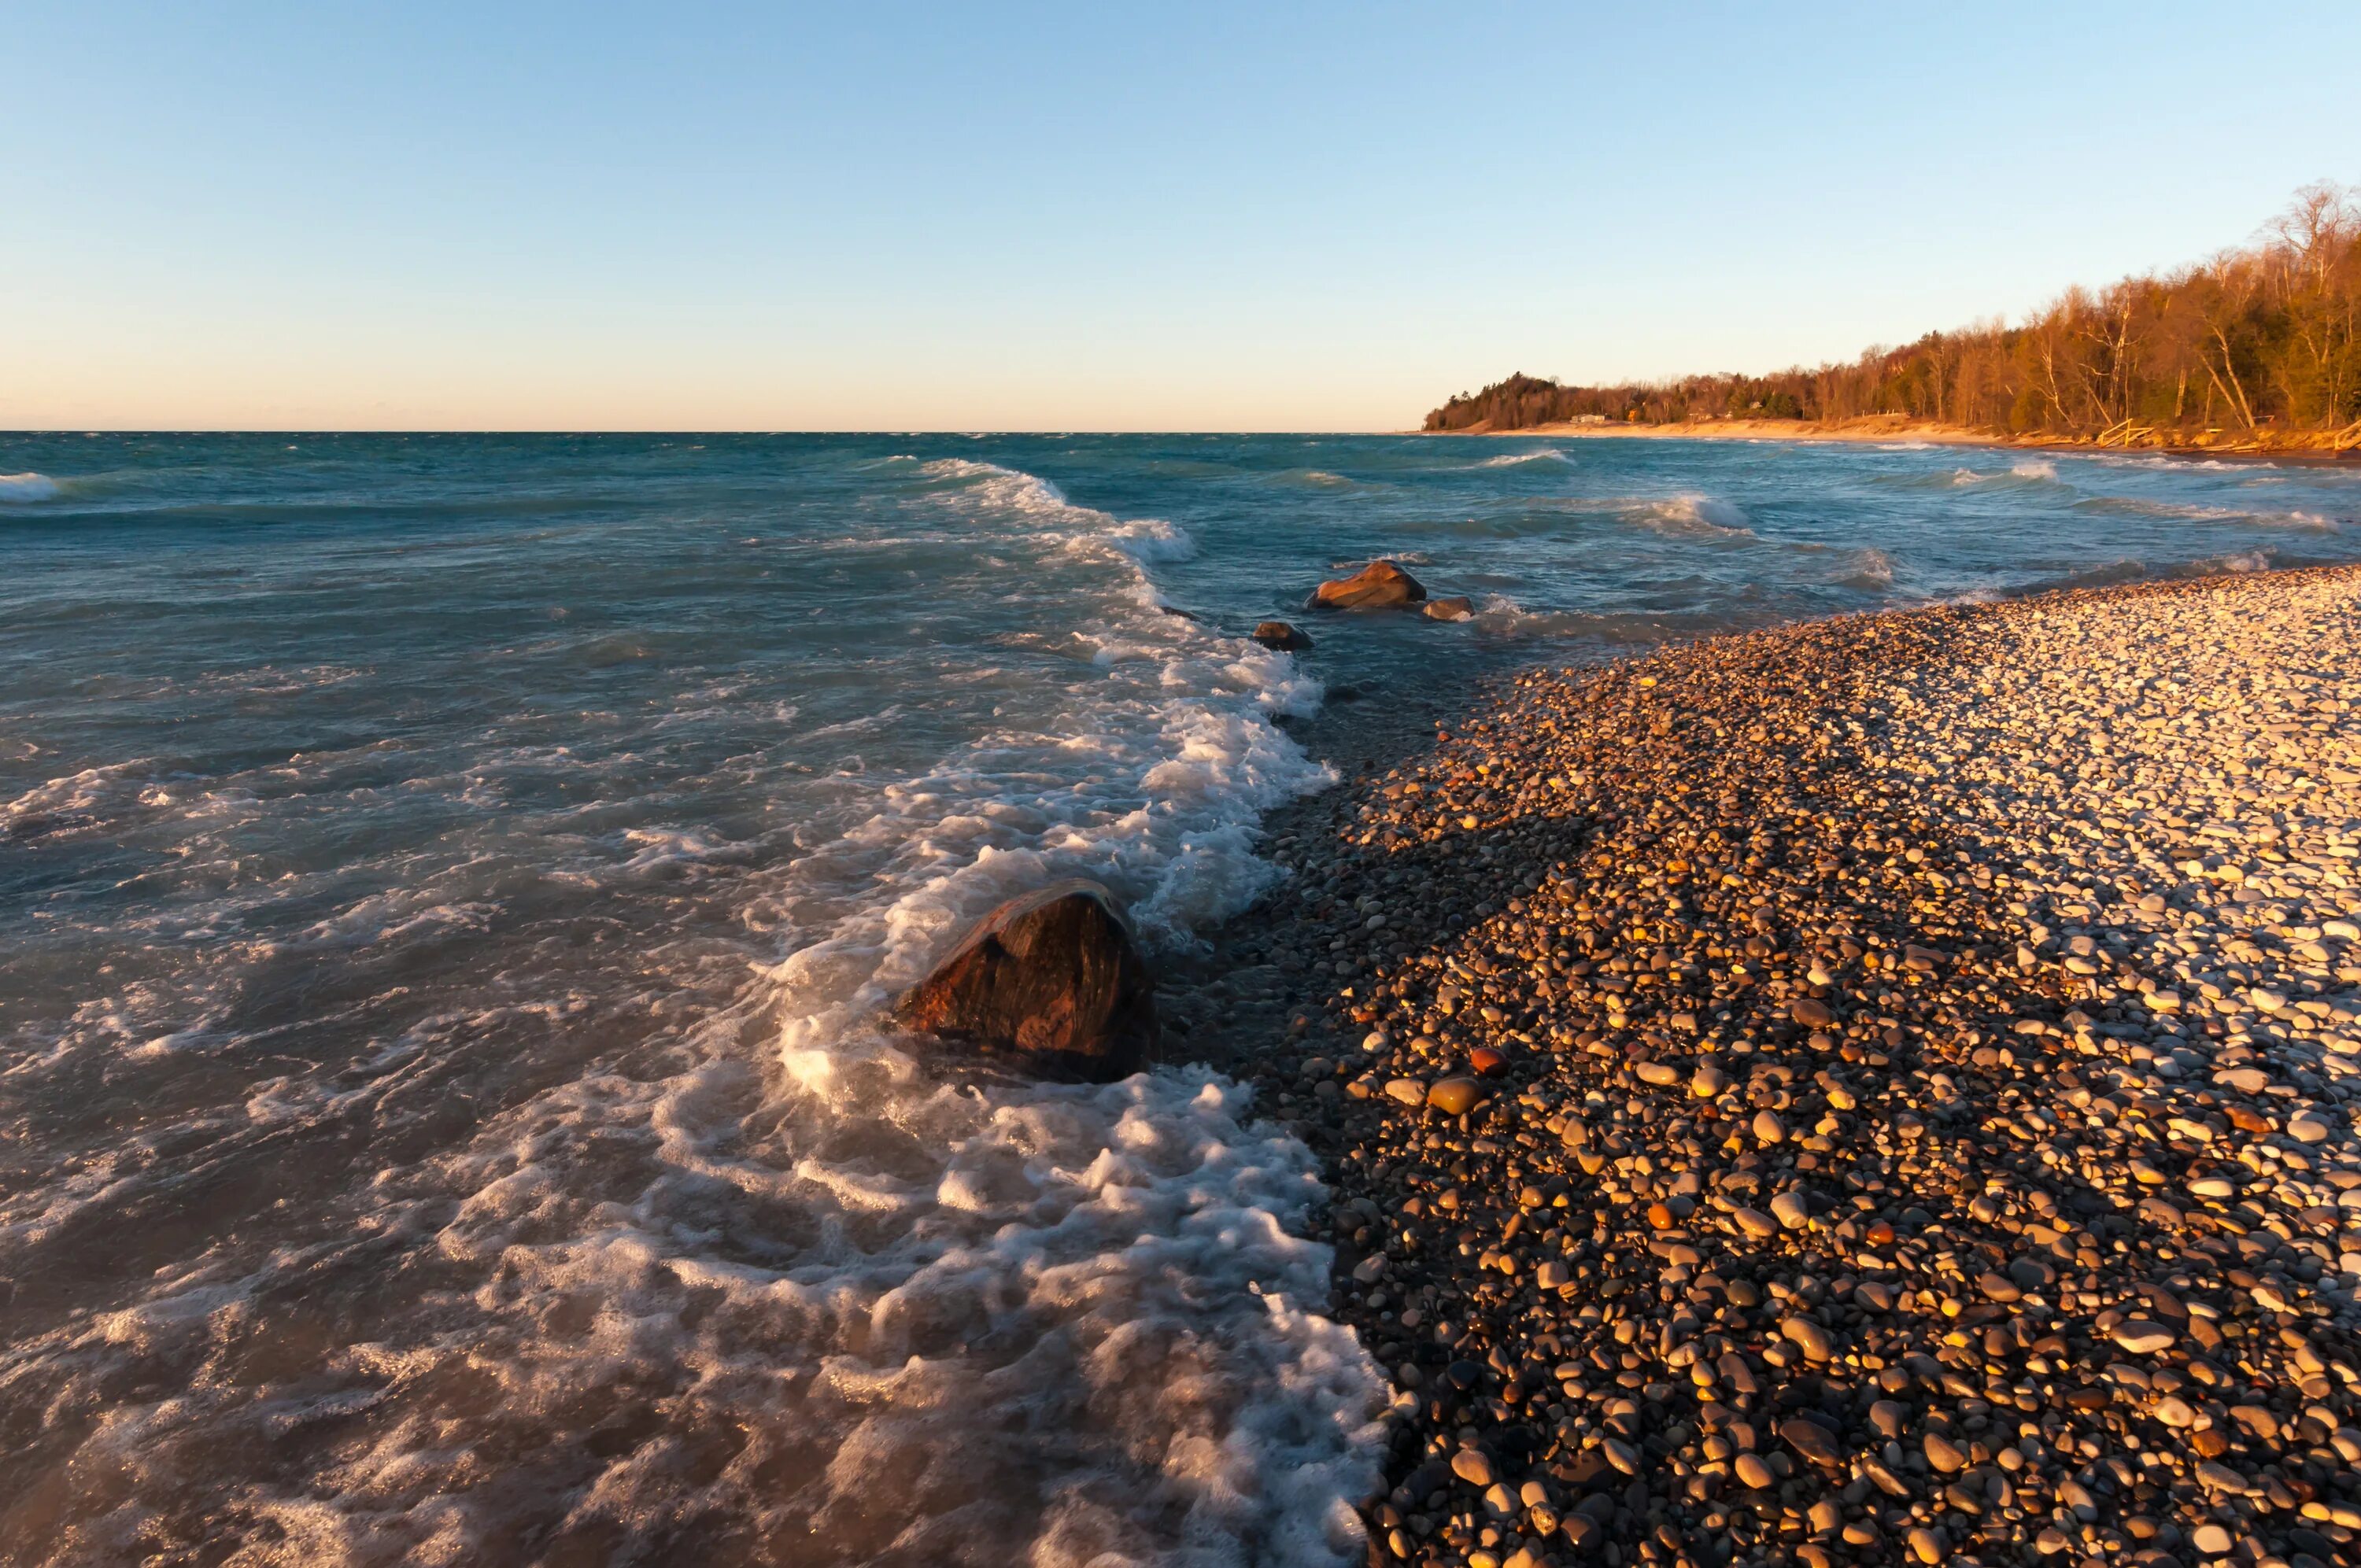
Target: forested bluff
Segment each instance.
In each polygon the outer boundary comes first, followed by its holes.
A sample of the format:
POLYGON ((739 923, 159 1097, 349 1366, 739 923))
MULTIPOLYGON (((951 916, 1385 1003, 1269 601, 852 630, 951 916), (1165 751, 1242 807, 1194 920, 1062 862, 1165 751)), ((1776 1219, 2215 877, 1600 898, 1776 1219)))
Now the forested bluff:
POLYGON ((1832 427, 1870 416, 1891 416, 2035 442, 2064 441, 2138 446, 2361 452, 2361 190, 2324 183, 2308 187, 2250 243, 2177 270, 2130 277, 2099 291, 2074 287, 2018 326, 1992 323, 1928 334, 1904 347, 1872 347, 1854 361, 1756 375, 1706 374, 1653 383, 1584 387, 1516 374, 1475 394, 1462 393, 1426 415, 1427 432, 1523 430, 1550 424, 1683 424, 1721 420, 1792 420, 1832 427))

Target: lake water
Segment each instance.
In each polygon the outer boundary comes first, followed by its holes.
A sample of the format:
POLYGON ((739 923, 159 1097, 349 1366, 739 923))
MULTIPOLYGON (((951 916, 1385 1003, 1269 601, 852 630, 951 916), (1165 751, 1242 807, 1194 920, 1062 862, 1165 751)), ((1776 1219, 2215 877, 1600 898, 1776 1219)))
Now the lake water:
POLYGON ((1301 1233, 1322 1190, 1311 1155, 1212 1070, 1171 1067, 1108 1088, 983 1085, 933 1073, 880 1013, 984 908, 1055 874, 1098 876, 1127 899, 1149 944, 1176 955, 1281 878, 1255 849, 1261 814, 1335 777, 1288 732, 1334 693, 1392 717, 1437 708, 1484 672, 1803 617, 2158 575, 2361 559, 2361 477, 2345 470, 1907 446, 1345 437, 0 436, 0 1560, 292 1563, 1345 1563, 1360 1552, 1347 1501, 1374 1483, 1382 1377, 1323 1309, 1329 1254, 1301 1233), (1297 612, 1313 582, 1381 554, 1478 609, 1467 622, 1297 612), (1268 652, 1240 634, 1281 613, 1312 631, 1309 654, 1268 652))

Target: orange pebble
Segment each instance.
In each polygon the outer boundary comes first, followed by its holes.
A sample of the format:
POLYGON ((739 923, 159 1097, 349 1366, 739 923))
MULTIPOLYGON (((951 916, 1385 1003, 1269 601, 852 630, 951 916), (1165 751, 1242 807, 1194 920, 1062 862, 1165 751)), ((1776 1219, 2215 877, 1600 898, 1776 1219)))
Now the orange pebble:
POLYGON ((1675 1223, 1675 1217, 1668 1207, 1661 1201, 1650 1204, 1647 1214, 1650 1223, 1654 1227, 1660 1229, 1671 1228, 1675 1223))
POLYGON ((1489 1047, 1477 1047, 1470 1052, 1468 1059, 1471 1067, 1477 1073, 1487 1076, 1494 1076, 1506 1069, 1509 1058, 1502 1053, 1489 1047))

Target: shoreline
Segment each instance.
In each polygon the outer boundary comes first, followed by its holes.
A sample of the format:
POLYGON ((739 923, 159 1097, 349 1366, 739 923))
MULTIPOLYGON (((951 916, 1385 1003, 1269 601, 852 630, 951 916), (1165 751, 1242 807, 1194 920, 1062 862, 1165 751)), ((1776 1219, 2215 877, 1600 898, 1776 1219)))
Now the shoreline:
POLYGON ((1294 880, 1222 931, 1182 1008, 1276 1044, 1236 1067, 1328 1169, 1338 1313, 1394 1379, 1384 1492, 1364 1502, 1373 1561, 1528 1568, 1653 1554, 1663 1563, 2075 1560, 2104 1552, 2334 1559, 2356 1537, 2337 1512, 2361 1508, 2361 1156, 2345 1102, 2361 1097, 2360 732, 2342 705, 2360 702, 2361 567, 2151 583, 1817 621, 1483 682, 1434 740, 1352 733, 1372 766, 1268 819, 1265 838, 1294 880))
POLYGON ((2339 466, 2361 464, 2361 447, 2337 451, 2301 445, 2159 444, 2103 444, 2094 439, 2043 435, 2015 436, 1898 416, 1879 415, 1837 422, 1772 420, 1719 420, 1665 424, 1548 424, 1501 431, 1488 428, 1410 433, 1443 436, 1614 438, 1752 442, 1776 441, 1844 444, 1904 443, 2098 454, 2144 455, 2169 458, 2339 466))

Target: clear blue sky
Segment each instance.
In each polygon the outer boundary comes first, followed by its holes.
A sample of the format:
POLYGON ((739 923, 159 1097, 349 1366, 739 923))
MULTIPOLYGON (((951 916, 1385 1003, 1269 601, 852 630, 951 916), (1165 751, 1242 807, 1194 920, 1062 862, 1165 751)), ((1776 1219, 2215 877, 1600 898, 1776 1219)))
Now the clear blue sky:
POLYGON ((17 0, 4 9, 6 90, 0 93, 0 427, 1394 428, 1444 397, 1517 369, 1588 380, 1816 361, 2036 304, 2065 285, 2190 259, 2246 238, 2304 181, 2361 180, 2361 5, 1910 6, 1068 5, 116 5, 17 0))

